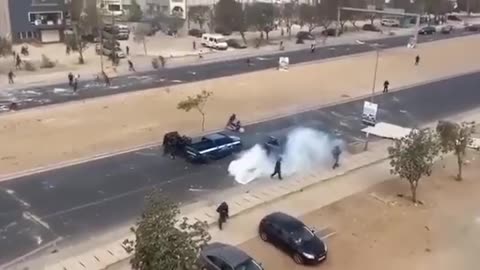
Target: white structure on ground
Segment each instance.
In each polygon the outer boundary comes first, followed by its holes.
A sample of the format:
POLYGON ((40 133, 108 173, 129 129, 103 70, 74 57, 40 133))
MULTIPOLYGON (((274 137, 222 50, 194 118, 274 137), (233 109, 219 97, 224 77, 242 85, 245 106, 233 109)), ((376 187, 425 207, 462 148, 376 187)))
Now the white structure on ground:
POLYGON ((379 122, 374 126, 370 126, 363 129, 362 128, 362 132, 363 132, 383 138, 394 139, 400 139, 408 135, 412 130, 411 128, 407 128, 392 124, 383 122, 379 122))

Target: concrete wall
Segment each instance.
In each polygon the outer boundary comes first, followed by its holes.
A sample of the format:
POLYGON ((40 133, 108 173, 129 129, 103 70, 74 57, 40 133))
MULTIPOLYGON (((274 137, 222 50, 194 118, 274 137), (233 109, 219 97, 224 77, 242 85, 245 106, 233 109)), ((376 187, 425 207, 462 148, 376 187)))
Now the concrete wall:
POLYGON ((11 26, 9 10, 9 0, 0 0, 0 36, 3 37, 11 38, 11 26))

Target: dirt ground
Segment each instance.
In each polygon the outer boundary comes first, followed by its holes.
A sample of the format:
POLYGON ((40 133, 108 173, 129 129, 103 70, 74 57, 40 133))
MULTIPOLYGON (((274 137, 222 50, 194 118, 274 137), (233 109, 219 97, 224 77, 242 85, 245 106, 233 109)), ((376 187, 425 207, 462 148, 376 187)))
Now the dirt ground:
MULTIPOLYGON (((43 166, 68 160, 90 157, 96 154, 114 151, 148 143, 160 141, 164 133, 174 130, 189 134, 197 134, 201 132, 199 114, 194 112, 187 113, 176 109, 178 102, 205 89, 213 92, 213 96, 206 106, 207 114, 206 131, 223 128, 229 115, 234 112, 245 124, 295 112, 322 105, 344 101, 351 98, 367 95, 371 92, 371 79, 375 63, 374 52, 325 62, 294 66, 287 72, 270 70, 239 75, 224 78, 95 99, 22 111, 0 116, 0 141, 4 142, 0 156, 0 175, 43 166)), ((377 86, 379 90, 383 81, 388 78, 393 89, 461 73, 479 70, 480 54, 470 53, 480 47, 480 36, 472 36, 425 44, 414 50, 400 48, 382 51, 380 55, 377 86), (413 61, 416 54, 422 55, 422 63, 414 68, 413 61)))
POLYGON ((329 257, 327 261, 315 267, 297 266, 290 257, 263 242, 258 237, 244 243, 240 247, 263 264, 265 269, 288 270, 304 269, 343 270, 347 269, 368 270, 402 269, 441 270, 453 269, 472 270, 478 269, 478 252, 480 248, 480 197, 478 193, 480 186, 478 179, 480 172, 480 152, 471 152, 469 157, 470 161, 464 172, 464 181, 460 182, 454 180, 457 171, 455 158, 449 158, 437 164, 431 177, 422 180, 419 187, 419 198, 424 204, 415 205, 406 198, 399 198, 397 194, 410 195, 406 181, 393 178, 366 191, 356 194, 306 215, 302 219, 309 226, 320 229, 327 226, 336 233, 326 239, 329 249, 329 257))

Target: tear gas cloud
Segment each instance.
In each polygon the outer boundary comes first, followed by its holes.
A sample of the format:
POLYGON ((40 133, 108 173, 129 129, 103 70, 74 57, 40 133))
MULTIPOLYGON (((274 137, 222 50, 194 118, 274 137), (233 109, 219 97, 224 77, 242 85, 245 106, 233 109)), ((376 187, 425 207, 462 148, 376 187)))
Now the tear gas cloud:
MULTIPOLYGON (((337 144, 344 150, 344 142, 338 139, 333 139, 325 133, 309 128, 300 127, 293 130, 288 134, 283 150, 280 156, 282 158, 281 175, 286 177, 301 172, 305 172, 313 169, 330 168, 333 163, 332 150, 337 144)), ((236 181, 242 184, 246 184, 258 178, 265 177, 269 177, 273 170, 278 156, 274 154, 268 155, 266 149, 258 143, 255 146, 241 153, 237 159, 231 162, 228 168, 229 173, 234 177, 236 181)))

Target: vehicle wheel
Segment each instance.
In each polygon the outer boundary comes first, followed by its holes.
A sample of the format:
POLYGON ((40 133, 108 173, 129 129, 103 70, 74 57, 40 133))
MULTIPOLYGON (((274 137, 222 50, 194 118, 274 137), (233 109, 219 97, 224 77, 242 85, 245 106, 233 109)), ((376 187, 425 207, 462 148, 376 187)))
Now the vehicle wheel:
POLYGON ((293 259, 296 264, 303 265, 303 259, 300 254, 296 253, 293 255, 293 259))
POLYGON ((268 237, 266 233, 264 232, 260 232, 260 237, 263 241, 267 242, 268 241, 268 237))

